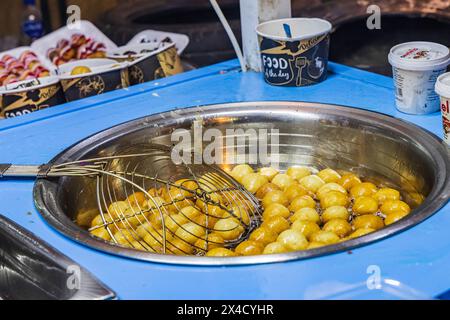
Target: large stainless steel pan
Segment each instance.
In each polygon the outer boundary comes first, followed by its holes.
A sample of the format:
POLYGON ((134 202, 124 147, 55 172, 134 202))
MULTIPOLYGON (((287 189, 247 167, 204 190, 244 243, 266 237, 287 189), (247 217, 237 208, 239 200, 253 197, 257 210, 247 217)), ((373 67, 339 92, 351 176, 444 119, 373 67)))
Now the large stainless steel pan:
POLYGON ((432 215, 448 201, 450 193, 450 164, 448 148, 434 135, 414 125, 385 115, 347 107, 314 103, 290 102, 253 102, 215 105, 173 111, 150 116, 125 123, 94 135, 73 146, 56 157, 52 162, 61 163, 87 157, 108 155, 116 149, 133 144, 151 142, 171 145, 170 135, 177 127, 190 130, 193 120, 202 119, 204 128, 217 128, 225 134, 226 128, 256 128, 279 129, 279 156, 281 169, 296 164, 308 165, 318 168, 328 167, 355 171, 366 178, 386 180, 401 188, 405 197, 416 191, 427 196, 425 201, 406 218, 381 230, 357 239, 317 249, 276 255, 228 258, 186 257, 154 254, 118 247, 91 237, 88 232, 78 227, 73 221, 79 213, 96 207, 94 184, 86 178, 61 178, 57 180, 38 180, 33 191, 37 207, 47 221, 65 235, 85 245, 114 254, 145 260, 164 263, 203 265, 242 264, 266 263, 309 258, 350 249, 377 241, 412 227, 432 215))

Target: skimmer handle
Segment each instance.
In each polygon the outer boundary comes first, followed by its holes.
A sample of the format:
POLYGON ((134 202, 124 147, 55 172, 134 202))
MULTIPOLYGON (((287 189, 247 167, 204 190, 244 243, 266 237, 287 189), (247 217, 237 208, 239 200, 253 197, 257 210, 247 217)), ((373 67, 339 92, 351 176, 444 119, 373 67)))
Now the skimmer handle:
POLYGON ((7 177, 36 177, 45 176, 48 172, 49 166, 47 165, 36 166, 30 165, 20 165, 4 164, 0 164, 0 178, 7 177))

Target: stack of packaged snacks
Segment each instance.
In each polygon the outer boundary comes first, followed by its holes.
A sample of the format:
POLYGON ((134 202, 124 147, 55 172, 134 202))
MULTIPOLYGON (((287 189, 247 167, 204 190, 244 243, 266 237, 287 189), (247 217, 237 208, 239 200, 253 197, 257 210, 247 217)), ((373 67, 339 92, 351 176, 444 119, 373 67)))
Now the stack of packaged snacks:
POLYGON ((112 41, 90 22, 80 20, 78 28, 63 27, 33 42, 31 47, 23 47, 8 51, 0 54, 0 119, 14 117, 60 104, 99 94, 133 85, 176 74, 183 71, 179 56, 187 46, 189 39, 186 35, 150 30, 146 30, 138 34, 124 47, 119 48, 112 41))

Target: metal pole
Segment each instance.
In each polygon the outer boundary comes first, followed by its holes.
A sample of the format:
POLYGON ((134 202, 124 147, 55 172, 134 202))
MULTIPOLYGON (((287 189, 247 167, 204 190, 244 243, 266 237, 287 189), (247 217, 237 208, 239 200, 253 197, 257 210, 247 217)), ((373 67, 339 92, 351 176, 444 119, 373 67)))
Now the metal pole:
POLYGON ((275 19, 291 17, 291 0, 240 0, 240 5, 241 21, 243 48, 245 61, 249 69, 260 72, 261 70, 261 64, 259 52, 259 42, 255 30, 256 27, 259 23, 275 19))

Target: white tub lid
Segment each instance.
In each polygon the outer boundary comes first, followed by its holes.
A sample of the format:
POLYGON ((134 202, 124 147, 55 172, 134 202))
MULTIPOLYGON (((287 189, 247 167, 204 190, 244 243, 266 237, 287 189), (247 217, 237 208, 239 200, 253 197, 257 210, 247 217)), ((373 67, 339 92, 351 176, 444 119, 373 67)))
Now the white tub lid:
POLYGON ((437 43, 417 41, 415 42, 409 42, 400 44, 395 46, 391 49, 388 57, 391 65, 397 68, 415 71, 423 71, 436 69, 437 70, 447 67, 450 63, 450 50, 445 46, 437 43))
POLYGON ((436 82, 435 89, 436 93, 443 97, 450 98, 450 72, 446 73, 445 73, 438 77, 437 81, 436 82))

